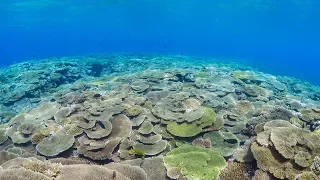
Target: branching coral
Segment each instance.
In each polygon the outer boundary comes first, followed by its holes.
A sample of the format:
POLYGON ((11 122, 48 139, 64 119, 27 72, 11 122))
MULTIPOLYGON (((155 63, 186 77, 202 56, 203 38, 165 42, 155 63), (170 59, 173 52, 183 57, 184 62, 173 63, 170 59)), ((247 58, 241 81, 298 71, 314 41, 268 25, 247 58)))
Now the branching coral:
POLYGON ((219 175, 220 180, 250 180, 254 172, 253 167, 252 165, 248 164, 239 163, 235 162, 231 162, 233 163, 229 163, 224 169, 222 169, 220 176, 219 175))

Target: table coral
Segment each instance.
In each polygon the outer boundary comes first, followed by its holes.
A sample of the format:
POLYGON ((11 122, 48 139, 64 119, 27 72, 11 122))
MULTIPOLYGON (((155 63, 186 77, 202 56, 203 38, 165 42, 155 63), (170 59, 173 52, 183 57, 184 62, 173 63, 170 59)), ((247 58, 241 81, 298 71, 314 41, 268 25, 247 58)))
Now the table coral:
POLYGON ((165 165, 167 169, 174 168, 174 167, 181 168, 182 174, 187 177, 193 179, 210 179, 214 180, 218 177, 221 168, 225 167, 225 160, 217 151, 189 145, 185 145, 172 150, 164 158, 165 165))
POLYGON ((74 137, 72 135, 66 134, 66 131, 62 129, 62 130, 59 131, 54 135, 50 137, 44 138, 41 142, 37 144, 36 148, 39 153, 45 156, 55 156, 67 150, 72 147, 72 146, 75 141, 74 137))
POLYGON ((282 123, 279 121, 272 121, 276 125, 271 125, 271 120, 268 125, 263 126, 267 131, 260 132, 258 135, 265 132, 269 132, 265 136, 271 139, 265 139, 266 143, 265 144, 260 142, 260 146, 257 142, 253 142, 251 146, 251 150, 257 162, 258 168, 262 170, 270 173, 277 178, 282 178, 293 179, 303 173, 307 173, 307 174, 311 172, 312 160, 315 156, 319 154, 320 150, 320 138, 312 133, 308 131, 303 129, 297 128, 295 126, 291 127, 286 123, 282 123))

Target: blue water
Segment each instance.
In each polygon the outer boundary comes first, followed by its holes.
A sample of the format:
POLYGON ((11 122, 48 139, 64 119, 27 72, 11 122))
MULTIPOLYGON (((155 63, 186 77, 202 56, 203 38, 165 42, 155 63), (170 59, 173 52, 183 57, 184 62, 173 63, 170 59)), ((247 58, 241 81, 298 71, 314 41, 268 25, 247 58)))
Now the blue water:
POLYGON ((94 53, 119 52, 179 54, 217 57, 223 59, 231 59, 241 62, 245 62, 265 72, 280 75, 293 76, 320 85, 320 76, 318 72, 320 68, 320 0, 314 0, 95 0, 1 0, 0 5, 0 65, 6 65, 31 59, 39 59, 55 56, 60 57, 64 56, 83 55, 94 53))

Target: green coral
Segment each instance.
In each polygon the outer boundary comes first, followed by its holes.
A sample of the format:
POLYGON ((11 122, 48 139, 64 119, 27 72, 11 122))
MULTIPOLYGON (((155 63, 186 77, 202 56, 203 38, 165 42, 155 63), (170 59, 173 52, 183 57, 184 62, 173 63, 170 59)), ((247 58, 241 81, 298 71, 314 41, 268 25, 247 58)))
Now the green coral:
POLYGON ((254 80, 255 78, 253 74, 253 73, 246 71, 233 71, 232 74, 233 77, 237 79, 246 80, 254 80))
POLYGON ((300 179, 303 180, 316 180, 319 178, 312 172, 305 172, 301 174, 300 179))
POLYGON ((202 128, 210 126, 216 122, 216 114, 212 108, 208 107, 203 107, 204 111, 204 113, 202 117, 198 120, 195 122, 202 128))
POLYGON ((289 122, 295 126, 300 128, 304 127, 304 122, 298 118, 296 117, 291 117, 289 121, 289 122))
POLYGON ((205 78, 210 76, 208 72, 198 72, 196 75, 196 76, 201 78, 205 78))
POLYGON ((148 109, 151 110, 152 110, 153 105, 151 101, 146 101, 143 106, 143 107, 148 109))
POLYGON ((181 137, 191 137, 196 135, 202 132, 202 128, 195 123, 186 123, 178 124, 177 122, 171 121, 171 122, 169 121, 167 125, 167 129, 170 134, 181 137))
POLYGON ((139 156, 145 156, 146 154, 142 149, 138 148, 133 148, 129 150, 129 154, 135 154, 139 156))
POLYGON ((217 178, 219 174, 221 169, 227 165, 223 157, 216 151, 211 149, 207 149, 196 146, 187 145, 183 145, 178 148, 172 150, 164 157, 164 161, 167 169, 176 168, 180 168, 183 175, 190 179, 213 180, 217 178))
POLYGON ((137 105, 135 105, 131 107, 127 109, 126 109, 124 113, 128 116, 132 117, 135 116, 139 115, 142 111, 142 107, 137 105))
POLYGON ((203 107, 204 112, 203 116, 199 119, 191 123, 183 122, 185 123, 178 123, 174 121, 168 121, 162 120, 162 123, 167 124, 167 131, 173 135, 180 137, 191 137, 195 136, 200 133, 203 132, 203 128, 210 126, 212 126, 216 121, 216 114, 212 108, 207 107, 203 107))

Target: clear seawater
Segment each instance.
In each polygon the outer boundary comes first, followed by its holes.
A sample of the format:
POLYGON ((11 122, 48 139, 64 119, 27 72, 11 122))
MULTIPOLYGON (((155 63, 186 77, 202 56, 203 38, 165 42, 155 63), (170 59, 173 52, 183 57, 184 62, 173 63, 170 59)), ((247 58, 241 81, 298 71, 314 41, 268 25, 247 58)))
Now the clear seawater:
POLYGON ((181 54, 187 55, 207 56, 247 63, 261 71, 278 75, 292 76, 319 85, 320 81, 319 69, 320 65, 320 1, 316 0, 0 0, 0 64, 3 66, 23 61, 53 57, 86 55, 92 53, 119 52, 142 53, 181 54))

